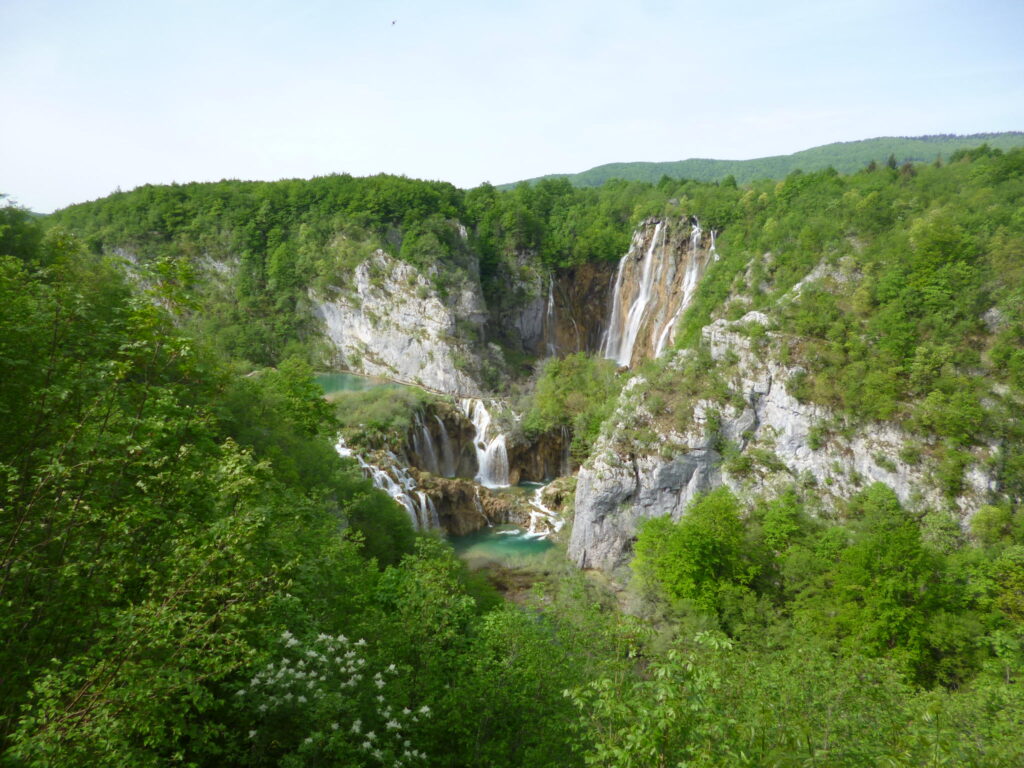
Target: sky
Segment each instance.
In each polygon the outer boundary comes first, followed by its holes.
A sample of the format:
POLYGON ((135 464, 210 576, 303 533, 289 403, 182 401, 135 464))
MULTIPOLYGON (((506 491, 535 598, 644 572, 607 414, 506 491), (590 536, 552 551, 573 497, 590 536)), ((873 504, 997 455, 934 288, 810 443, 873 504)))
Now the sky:
POLYGON ((788 153, 832 142, 875 137, 1024 130, 1024 0, 618 0, 475 0, 471 2, 412 0, 248 0, 237 2, 210 0, 0 0, 0 194, 42 213, 148 183, 308 177, 345 172, 361 176, 384 172, 447 181, 466 188, 488 181, 499 184, 550 173, 577 172, 608 162, 669 161, 697 157, 741 159, 788 153))

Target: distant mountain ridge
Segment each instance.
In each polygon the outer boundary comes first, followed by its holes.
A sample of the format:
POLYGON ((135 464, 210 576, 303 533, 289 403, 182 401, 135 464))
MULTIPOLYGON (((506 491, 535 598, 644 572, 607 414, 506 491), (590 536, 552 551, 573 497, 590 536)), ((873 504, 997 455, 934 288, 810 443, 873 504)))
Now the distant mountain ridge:
MULTIPOLYGON (((732 175, 739 184, 762 178, 783 178, 794 170, 813 171, 831 166, 841 173, 854 173, 873 161, 882 165, 892 154, 900 165, 906 162, 930 162, 941 156, 944 160, 957 150, 972 148, 984 143, 1004 151, 1024 144, 1024 131, 982 133, 967 135, 943 134, 914 137, 881 137, 863 140, 832 143, 789 154, 742 160, 727 160, 692 158, 683 161, 609 163, 578 173, 551 174, 524 180, 529 184, 543 179, 566 178, 577 187, 596 187, 613 178, 656 183, 663 177, 714 182, 732 175)), ((513 182, 498 188, 510 188, 521 182, 513 182)))

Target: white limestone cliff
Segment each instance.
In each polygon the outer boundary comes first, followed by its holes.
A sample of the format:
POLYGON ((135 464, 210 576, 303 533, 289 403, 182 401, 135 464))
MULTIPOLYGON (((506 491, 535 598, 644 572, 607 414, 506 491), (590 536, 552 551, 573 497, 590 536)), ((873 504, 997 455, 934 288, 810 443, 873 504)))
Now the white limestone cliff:
POLYGON ((954 499, 945 499, 935 478, 936 465, 927 456, 912 464, 902 458, 906 446, 918 439, 893 423, 872 423, 860 426, 847 436, 837 432, 821 435, 821 426, 835 422, 836 415, 823 406, 800 402, 786 390, 785 382, 800 371, 765 357, 750 338, 735 329, 750 323, 767 324, 768 318, 760 313, 749 313, 734 324, 719 319, 701 331, 714 361, 733 360, 739 376, 730 383, 744 407, 702 400, 694 404, 692 426, 685 434, 659 434, 660 449, 656 454, 622 451, 623 413, 643 411, 643 379, 633 379, 623 392, 609 432, 601 438, 590 461, 579 472, 575 504, 576 511, 568 555, 579 567, 612 570, 628 561, 638 529, 644 519, 667 515, 679 520, 697 494, 725 484, 740 496, 769 495, 796 481, 823 500, 845 499, 876 482, 885 483, 909 509, 946 508, 965 521, 997 490, 985 462, 997 446, 974 449, 974 462, 965 473, 962 493, 954 499), (729 474, 717 447, 727 440, 748 456, 753 448, 773 457, 772 465, 740 477, 729 474))
POLYGON ((358 372, 423 386, 443 393, 464 396, 479 396, 481 387, 466 370, 475 358, 474 348, 463 332, 465 327, 480 328, 487 317, 478 281, 467 279, 443 300, 430 277, 409 264, 378 250, 371 258, 358 265, 345 289, 334 288, 324 295, 310 294, 315 314, 323 321, 326 336, 337 354, 333 364, 358 372))

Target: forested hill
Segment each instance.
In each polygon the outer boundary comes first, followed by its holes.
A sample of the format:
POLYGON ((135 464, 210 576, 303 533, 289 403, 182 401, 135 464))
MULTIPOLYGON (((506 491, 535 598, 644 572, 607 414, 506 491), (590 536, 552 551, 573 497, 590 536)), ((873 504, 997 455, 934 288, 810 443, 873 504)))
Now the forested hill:
MULTIPOLYGON (((234 768, 392 765, 515 768, 797 766, 1024 766, 1024 224, 1024 151, 982 147, 922 165, 789 174, 783 182, 614 181, 592 190, 554 179, 504 192, 385 176, 145 187, 39 218, 0 205, 0 707, 0 767, 213 765, 234 768), (432 531, 414 532, 405 513, 334 449, 339 428, 386 434, 416 403, 386 390, 356 407, 326 403, 310 374, 324 349, 310 294, 355 307, 358 269, 375 295, 422 305, 456 305, 473 281, 498 323, 532 301, 545 314, 552 277, 608 284, 623 253, 654 254, 635 234, 674 227, 682 254, 704 253, 708 262, 666 353, 628 370, 582 351, 551 359, 514 395, 524 433, 573 434, 572 457, 593 463, 564 480, 567 530, 606 532, 641 503, 653 478, 678 498, 681 475, 641 468, 693 465, 699 450, 714 472, 734 480, 692 500, 682 517, 651 519, 622 539, 633 546, 632 581, 611 595, 560 557, 549 560, 519 604, 504 600, 432 531), (745 415, 770 400, 815 417, 802 439, 745 415), (792 438, 803 456, 836 456, 824 475, 790 468, 779 439, 792 438), (599 526, 586 526, 598 485, 624 478, 599 526), (867 471, 901 472, 923 466, 904 499, 867 471), (980 477, 986 502, 965 520, 955 500, 980 477), (892 440, 856 441, 882 423, 892 440), (532 275, 540 295, 516 296, 532 275)), ((478 333, 473 303, 433 343, 515 360, 523 350, 478 333)), ((584 294, 589 316, 602 323, 603 302, 584 294)))
POLYGON ((628 162, 604 164, 579 173, 569 174, 551 174, 525 181, 532 183, 541 179, 566 178, 577 187, 597 187, 611 179, 656 183, 664 176, 676 179, 690 179, 709 182, 720 181, 731 175, 739 184, 762 178, 780 179, 797 169, 808 172, 832 167, 842 173, 852 173, 874 162, 880 165, 892 161, 899 165, 906 163, 930 162, 941 156, 945 161, 952 153, 986 143, 991 147, 1005 150, 1024 145, 1024 132, 985 133, 962 136, 946 134, 915 137, 881 137, 857 141, 831 143, 790 154, 743 160, 729 160, 694 158, 681 161, 659 162, 628 162))

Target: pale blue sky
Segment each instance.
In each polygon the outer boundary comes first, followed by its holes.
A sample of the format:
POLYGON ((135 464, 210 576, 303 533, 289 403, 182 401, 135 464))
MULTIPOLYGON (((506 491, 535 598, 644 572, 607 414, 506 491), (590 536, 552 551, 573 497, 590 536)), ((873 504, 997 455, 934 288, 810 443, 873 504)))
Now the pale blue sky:
POLYGON ((740 159, 792 152, 820 144, 878 136, 1024 130, 1024 0, 758 0, 606 2, 602 0, 447 1, 205 0, 0 0, 0 97, 4 128, 0 148, 0 189, 34 210, 45 211, 150 182, 301 177, 341 172, 363 175, 385 172, 450 181, 462 187, 505 182, 552 172, 576 172, 605 162, 706 157, 740 159))

